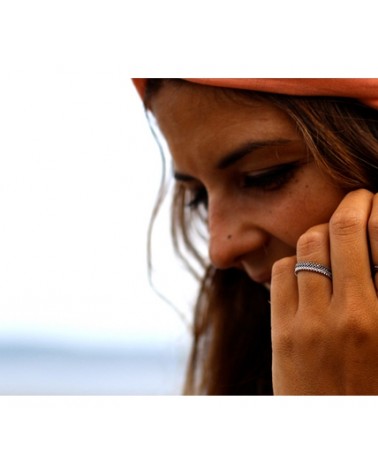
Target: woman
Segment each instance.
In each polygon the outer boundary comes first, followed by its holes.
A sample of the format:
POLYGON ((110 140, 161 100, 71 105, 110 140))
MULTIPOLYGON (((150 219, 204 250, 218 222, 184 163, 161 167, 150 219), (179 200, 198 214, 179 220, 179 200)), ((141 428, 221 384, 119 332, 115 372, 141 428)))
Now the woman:
POLYGON ((205 270, 195 310, 192 351, 185 390, 186 394, 330 395, 378 394, 378 276, 374 275, 378 267, 378 184, 378 80, 374 79, 133 79, 146 107, 153 114, 173 157, 176 186, 173 209, 173 234, 178 250, 181 242, 199 259, 194 232, 202 220, 208 229, 209 261, 204 261, 205 270))

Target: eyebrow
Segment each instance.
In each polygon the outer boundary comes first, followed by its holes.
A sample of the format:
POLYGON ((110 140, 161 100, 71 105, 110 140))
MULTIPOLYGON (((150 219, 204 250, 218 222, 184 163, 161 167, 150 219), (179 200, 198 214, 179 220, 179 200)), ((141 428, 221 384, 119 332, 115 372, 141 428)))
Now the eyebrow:
MULTIPOLYGON (((225 169, 233 165, 251 153, 258 150, 269 147, 282 146, 290 144, 297 140, 281 139, 271 139, 273 140, 250 141, 244 144, 238 148, 222 157, 216 165, 216 169, 221 170, 225 169)), ((174 172, 174 176, 176 180, 185 181, 190 181, 195 180, 191 175, 183 174, 178 172, 174 172)))

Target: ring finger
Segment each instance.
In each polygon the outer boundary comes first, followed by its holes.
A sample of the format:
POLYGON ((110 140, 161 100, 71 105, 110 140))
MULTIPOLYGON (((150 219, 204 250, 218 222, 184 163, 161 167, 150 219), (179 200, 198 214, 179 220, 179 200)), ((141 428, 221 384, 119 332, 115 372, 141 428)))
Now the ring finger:
POLYGON ((314 303, 315 298, 320 294, 324 294, 325 299, 328 301, 332 294, 332 280, 326 275, 321 266, 331 271, 329 234, 328 224, 323 224, 311 228, 299 238, 297 245, 297 263, 312 263, 315 267, 309 268, 305 266, 297 273, 299 297, 299 304, 304 303, 314 303), (320 264, 320 272, 317 271, 320 264))

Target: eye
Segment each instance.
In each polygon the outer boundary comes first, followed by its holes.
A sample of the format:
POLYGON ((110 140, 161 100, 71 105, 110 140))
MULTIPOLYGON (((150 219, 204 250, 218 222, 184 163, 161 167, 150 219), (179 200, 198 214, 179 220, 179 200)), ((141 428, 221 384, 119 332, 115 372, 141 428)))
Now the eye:
POLYGON ((202 205, 206 210, 208 206, 208 197, 206 189, 204 187, 200 187, 200 188, 193 190, 187 190, 189 201, 186 206, 193 210, 197 210, 202 205))
POLYGON ((285 164, 266 170, 248 174, 243 176, 242 185, 243 188, 251 188, 260 189, 264 191, 274 191, 283 187, 292 178, 299 167, 301 163, 295 162, 293 163, 285 164))

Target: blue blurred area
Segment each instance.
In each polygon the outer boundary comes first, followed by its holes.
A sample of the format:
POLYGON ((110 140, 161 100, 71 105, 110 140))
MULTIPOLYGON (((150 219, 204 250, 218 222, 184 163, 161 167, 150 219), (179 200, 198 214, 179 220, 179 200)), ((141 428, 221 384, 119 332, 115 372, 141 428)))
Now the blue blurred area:
POLYGON ((4 337, 0 340, 0 395, 180 395, 184 378, 187 349, 181 342, 154 343, 140 342, 131 344, 109 343, 81 343, 77 341, 48 338, 13 339, 4 337))

